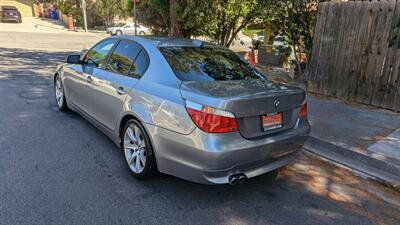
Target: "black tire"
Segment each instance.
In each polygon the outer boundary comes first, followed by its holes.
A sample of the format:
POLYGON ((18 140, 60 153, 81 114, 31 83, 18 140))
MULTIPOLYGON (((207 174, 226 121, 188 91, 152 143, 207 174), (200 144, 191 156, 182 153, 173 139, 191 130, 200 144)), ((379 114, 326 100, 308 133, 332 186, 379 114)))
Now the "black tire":
POLYGON ((61 79, 59 75, 57 75, 54 80, 54 93, 55 91, 54 97, 55 95, 56 104, 58 108, 61 112, 65 112, 69 110, 68 106, 67 105, 65 94, 63 86, 61 79), (62 94, 63 92, 62 99, 62 104, 59 104, 57 97, 57 81, 59 81, 61 86, 62 94))
POLYGON ((139 34, 140 35, 145 35, 145 32, 144 31, 140 31, 139 34))
POLYGON ((153 149, 151 142, 148 135, 146 131, 140 122, 134 119, 131 119, 125 123, 121 137, 121 148, 123 152, 126 164, 126 165, 130 171, 133 176, 138 179, 147 179, 155 177, 158 173, 157 166, 153 149), (125 152, 124 141, 124 137, 127 131, 128 127, 132 126, 131 125, 138 127, 142 135, 146 148, 145 146, 146 161, 143 169, 141 172, 137 173, 132 170, 128 162, 128 160, 125 152))
POLYGON ((122 35, 123 34, 121 30, 117 30, 115 34, 116 35, 122 35))

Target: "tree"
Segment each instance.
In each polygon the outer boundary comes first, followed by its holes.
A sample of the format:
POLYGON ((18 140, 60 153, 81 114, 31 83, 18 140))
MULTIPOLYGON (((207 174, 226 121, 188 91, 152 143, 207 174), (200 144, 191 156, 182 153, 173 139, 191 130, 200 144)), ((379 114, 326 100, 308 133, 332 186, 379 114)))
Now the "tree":
POLYGON ((302 74, 303 68, 305 64, 304 62, 311 52, 313 35, 316 19, 316 12, 319 1, 317 0, 285 0, 281 1, 275 1, 270 6, 270 12, 272 15, 264 18, 265 23, 268 24, 278 31, 278 34, 286 37, 288 42, 292 47, 294 53, 296 66, 299 73, 302 74), (301 57, 305 54, 306 58, 301 57))
MULTIPOLYGON (((137 5, 138 13, 137 12, 139 22, 151 28, 156 35, 165 35, 169 33, 170 29, 170 21, 169 10, 170 12, 169 0, 141 0, 139 4, 137 5)), ((133 11, 133 4, 129 4, 129 11, 133 11)))
POLYGON ((183 28, 186 31, 192 34, 199 35, 205 35, 211 37, 219 44, 228 48, 232 43, 241 29, 252 23, 265 13, 265 9, 271 0, 215 0, 211 1, 193 0, 187 0, 179 12, 180 12, 180 21, 185 21, 183 28))
POLYGON ((183 37, 190 37, 191 35, 202 36, 209 36, 219 44, 228 47, 230 46, 241 29, 253 22, 265 12, 265 8, 270 0, 215 0, 211 1, 197 0, 143 0, 140 4, 141 11, 151 7, 151 11, 156 12, 156 15, 152 14, 152 17, 144 17, 138 18, 142 23, 149 24, 156 19, 158 21, 163 21, 163 24, 158 23, 158 25, 162 25, 164 29, 168 29, 170 36, 183 37))
POLYGON ((184 35, 183 26, 181 22, 180 20, 179 22, 178 8, 179 4, 182 4, 183 2, 179 0, 170 0, 169 5, 170 3, 170 12, 169 10, 170 16, 170 36, 179 37, 183 37, 184 35))
POLYGON ((265 12, 266 3, 270 1, 262 0, 244 0, 240 1, 230 0, 220 0, 215 2, 220 4, 216 6, 217 12, 218 17, 216 21, 217 25, 217 28, 214 33, 214 38, 219 41, 217 42, 221 45, 228 47, 230 46, 239 32, 244 28, 255 21, 258 18, 265 12))
POLYGON ((120 16, 124 17, 128 15, 129 13, 128 8, 129 0, 95 0, 97 1, 93 1, 93 9, 96 16, 103 19, 104 24, 108 26, 113 24, 113 21, 116 16, 120 16))

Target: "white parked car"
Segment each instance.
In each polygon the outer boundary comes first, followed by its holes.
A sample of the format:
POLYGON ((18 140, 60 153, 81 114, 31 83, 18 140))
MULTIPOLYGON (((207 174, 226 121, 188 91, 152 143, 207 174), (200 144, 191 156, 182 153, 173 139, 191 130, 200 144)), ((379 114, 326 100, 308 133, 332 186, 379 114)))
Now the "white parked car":
MULTIPOLYGON (((109 34, 114 35, 134 35, 135 33, 135 24, 129 23, 126 24, 122 26, 112 27, 107 28, 106 32, 109 34)), ((149 28, 142 26, 144 25, 137 24, 136 27, 137 35, 145 35, 149 33, 149 28)))
POLYGON ((280 46, 284 47, 288 47, 288 45, 286 41, 284 36, 276 36, 274 39, 273 46, 276 47, 280 46))

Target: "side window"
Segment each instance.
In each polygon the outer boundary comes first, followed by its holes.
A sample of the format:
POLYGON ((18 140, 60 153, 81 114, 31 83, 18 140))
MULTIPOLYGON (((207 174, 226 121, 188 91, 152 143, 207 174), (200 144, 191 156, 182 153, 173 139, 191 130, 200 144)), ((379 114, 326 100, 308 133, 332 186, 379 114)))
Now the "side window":
POLYGON ((121 41, 117 46, 111 55, 107 64, 106 69, 107 70, 112 72, 121 74, 125 75, 129 75, 130 73, 129 72, 133 64, 133 62, 138 54, 140 50, 140 46, 139 45, 132 42, 126 41, 121 41))
POLYGON ((90 50, 89 50, 85 56, 84 62, 88 65, 90 66, 97 67, 101 67, 105 62, 107 56, 109 52, 112 48, 116 42, 116 40, 106 40, 98 44, 90 50))
POLYGON ((140 78, 146 71, 149 63, 148 60, 147 56, 144 51, 145 50, 141 50, 139 54, 136 58, 134 63, 130 70, 129 75, 133 77, 140 78))

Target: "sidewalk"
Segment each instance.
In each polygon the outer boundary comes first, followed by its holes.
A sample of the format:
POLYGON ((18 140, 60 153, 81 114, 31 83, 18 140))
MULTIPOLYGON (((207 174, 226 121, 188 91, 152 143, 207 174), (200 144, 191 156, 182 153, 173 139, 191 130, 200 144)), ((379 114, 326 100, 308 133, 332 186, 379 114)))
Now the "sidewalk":
MULTIPOLYGON (((311 131, 310 136, 304 147, 307 151, 326 159, 378 180, 388 185, 400 190, 400 113, 359 104, 351 104, 339 99, 320 95, 315 95, 308 93, 308 115, 311 125, 311 131)), ((268 67, 258 67, 263 73, 268 74, 269 79, 279 82, 282 82, 292 86, 298 86, 304 89, 305 87, 297 81, 292 80, 287 73, 280 68, 268 67)))
POLYGON ((366 174, 397 188, 400 188, 400 114, 391 111, 360 105, 346 103, 338 99, 312 95, 308 95, 308 102, 309 118, 312 128, 309 140, 305 145, 305 149, 317 155, 362 173, 366 174))
POLYGON ((70 30, 65 27, 61 21, 43 18, 31 17, 24 17, 22 23, 0 23, 0 32, 23 32, 38 33, 61 34, 86 34, 94 36, 99 38, 103 38, 109 36, 105 31, 91 30, 85 32, 81 28, 78 32, 70 30))

